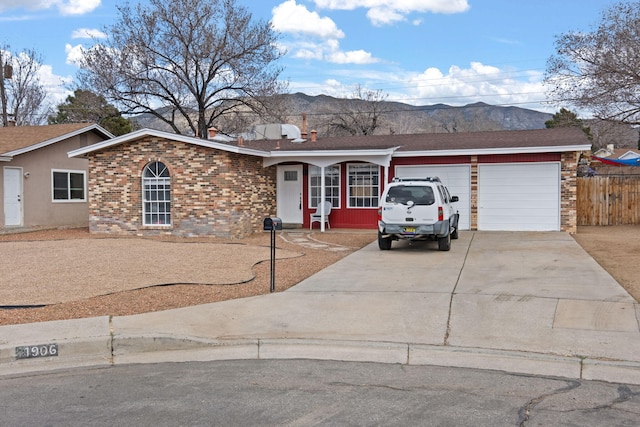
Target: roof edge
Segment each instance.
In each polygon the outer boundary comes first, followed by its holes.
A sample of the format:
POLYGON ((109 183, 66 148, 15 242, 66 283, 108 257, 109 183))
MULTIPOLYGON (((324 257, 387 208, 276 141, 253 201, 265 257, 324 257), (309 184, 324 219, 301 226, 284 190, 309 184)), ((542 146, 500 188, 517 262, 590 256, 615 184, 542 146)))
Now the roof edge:
POLYGON ((549 146, 531 147, 486 148, 476 149, 462 149, 440 150, 401 151, 394 153, 394 157, 440 156, 438 157, 446 156, 477 155, 512 154, 533 154, 555 152, 573 152, 588 151, 592 148, 590 144, 583 144, 581 145, 549 146))
POLYGON ((104 128, 97 124, 93 124, 74 131, 66 133, 62 135, 19 149, 7 152, 2 155, 7 156, 14 156, 22 154, 39 149, 44 147, 61 141, 81 134, 87 132, 95 130, 110 139, 116 137, 104 128))
POLYGON ((151 137, 165 138, 189 144, 197 145, 229 152, 240 154, 244 154, 262 157, 268 157, 268 153, 264 151, 256 150, 244 147, 230 145, 217 142, 210 140, 206 140, 189 136, 161 131, 153 129, 145 128, 127 134, 74 150, 68 152, 68 157, 76 157, 122 144, 138 139, 150 136, 151 137))

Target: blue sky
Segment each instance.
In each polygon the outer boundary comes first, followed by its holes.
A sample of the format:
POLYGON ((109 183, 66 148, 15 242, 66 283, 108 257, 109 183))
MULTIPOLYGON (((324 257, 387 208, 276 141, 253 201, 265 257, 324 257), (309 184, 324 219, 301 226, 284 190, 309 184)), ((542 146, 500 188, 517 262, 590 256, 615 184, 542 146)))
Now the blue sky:
MULTIPOLYGON (((589 31, 599 22, 602 11, 613 3, 607 0, 290 0, 236 0, 251 11, 254 17, 272 21, 274 28, 281 33, 281 44, 287 53, 282 61, 284 79, 289 80, 289 92, 302 92, 313 95, 349 96, 357 84, 368 90, 381 90, 390 100, 419 105, 442 103, 457 105, 481 102, 497 105, 513 105, 554 113, 559 107, 543 104, 545 92, 541 83, 547 60, 553 53, 555 36, 568 31, 589 31)), ((96 34, 117 21, 118 14, 115 6, 124 2, 113 0, 0 0, 0 44, 8 44, 14 52, 25 48, 34 49, 43 56, 42 77, 53 99, 62 100, 69 93, 65 86, 73 83, 77 70, 72 60, 82 48, 90 47, 93 41, 87 34, 96 34)))

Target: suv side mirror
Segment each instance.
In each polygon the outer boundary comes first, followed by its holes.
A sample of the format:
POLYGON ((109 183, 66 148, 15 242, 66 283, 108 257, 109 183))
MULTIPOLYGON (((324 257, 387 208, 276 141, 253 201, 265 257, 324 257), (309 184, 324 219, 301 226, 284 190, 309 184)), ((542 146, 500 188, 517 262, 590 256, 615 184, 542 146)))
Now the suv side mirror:
POLYGON ((459 201, 459 197, 457 196, 451 196, 451 202, 457 202, 459 201))

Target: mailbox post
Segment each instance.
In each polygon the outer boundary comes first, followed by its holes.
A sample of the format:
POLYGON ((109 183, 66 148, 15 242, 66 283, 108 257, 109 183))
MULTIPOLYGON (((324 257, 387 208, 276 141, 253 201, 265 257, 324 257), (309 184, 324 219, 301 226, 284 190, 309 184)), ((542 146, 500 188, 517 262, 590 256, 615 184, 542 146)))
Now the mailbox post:
POLYGON ((275 266, 276 256, 275 252, 276 248, 276 230, 282 230, 282 222, 280 218, 274 217, 266 217, 263 222, 263 231, 269 231, 271 236, 270 243, 270 291, 272 294, 275 290, 275 266))

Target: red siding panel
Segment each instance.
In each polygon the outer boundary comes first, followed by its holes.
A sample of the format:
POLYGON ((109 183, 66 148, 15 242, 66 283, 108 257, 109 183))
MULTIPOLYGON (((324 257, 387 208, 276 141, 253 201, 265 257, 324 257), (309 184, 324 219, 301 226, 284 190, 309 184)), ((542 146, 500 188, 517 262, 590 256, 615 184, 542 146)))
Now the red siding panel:
POLYGON ((507 163, 530 162, 557 162, 561 161, 561 153, 539 153, 533 154, 494 155, 478 156, 478 163, 507 163))

